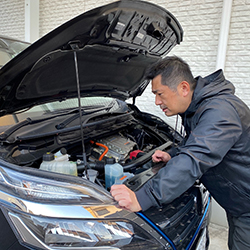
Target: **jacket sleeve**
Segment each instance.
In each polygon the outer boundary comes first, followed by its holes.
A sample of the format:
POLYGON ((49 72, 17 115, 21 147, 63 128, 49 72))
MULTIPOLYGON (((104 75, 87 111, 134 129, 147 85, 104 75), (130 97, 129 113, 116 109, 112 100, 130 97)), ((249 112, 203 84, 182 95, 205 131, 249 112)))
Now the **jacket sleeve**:
POLYGON ((177 147, 173 147, 171 148, 166 152, 168 153, 170 153, 168 154, 172 157, 171 158, 175 156, 178 152, 178 148, 177 147))
POLYGON ((191 132, 185 144, 179 148, 177 155, 168 162, 165 167, 160 170, 157 175, 150 180, 139 190, 135 192, 135 193, 143 211, 152 206, 159 206, 163 203, 169 203, 179 196, 188 189, 209 169, 218 165, 242 134, 241 122, 235 109, 225 100, 215 100, 205 105, 204 104, 202 109, 197 110, 193 120, 196 123, 195 128, 191 132))

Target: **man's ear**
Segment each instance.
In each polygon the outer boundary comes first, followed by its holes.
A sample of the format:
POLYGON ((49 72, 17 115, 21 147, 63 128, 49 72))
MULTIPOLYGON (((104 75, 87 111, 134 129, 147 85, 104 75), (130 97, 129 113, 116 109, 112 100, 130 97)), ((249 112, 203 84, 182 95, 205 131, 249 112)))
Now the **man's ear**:
POLYGON ((178 86, 177 88, 180 95, 183 95, 181 96, 185 97, 189 95, 191 90, 190 85, 188 82, 184 81, 182 81, 178 86))

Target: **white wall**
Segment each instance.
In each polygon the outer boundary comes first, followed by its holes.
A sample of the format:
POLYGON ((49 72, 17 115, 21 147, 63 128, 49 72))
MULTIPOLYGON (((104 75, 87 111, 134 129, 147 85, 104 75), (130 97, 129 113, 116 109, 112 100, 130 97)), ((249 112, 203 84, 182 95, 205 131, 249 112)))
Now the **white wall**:
MULTIPOLYGON (((184 32, 184 38, 182 43, 174 48, 170 54, 174 54, 181 57, 189 63, 195 76, 199 75, 205 76, 213 72, 216 67, 216 62, 222 10, 223 4, 223 0, 154 0, 153 2, 160 5, 168 10, 177 17, 183 28, 184 32)), ((241 98, 250 106, 250 82, 249 84, 250 73, 250 0, 233 0, 230 28, 225 69, 225 76, 235 84, 236 90, 236 94, 241 98)), ((97 7, 114 1, 103 0, 101 1, 91 0, 40 0, 39 13, 39 34, 42 36, 66 21, 94 7, 97 7)), ((0 0, 0 34, 11 36, 21 39, 25 39, 24 20, 24 8, 25 0, 0 0)), ((153 112, 169 122, 173 126, 175 126, 175 118, 168 118, 163 115, 160 109, 154 105, 154 97, 149 86, 142 97, 138 98, 137 103, 141 110, 153 112)), ((216 204, 212 207, 216 208, 215 215, 224 213, 218 210, 218 206, 216 204)), ((224 220, 221 222, 215 218, 219 224, 226 224, 224 220)), ((224 215, 218 217, 223 218, 224 215)))
POLYGON ((0 0, 0 34, 7 36, 18 38, 24 40, 25 36, 25 14, 24 16, 25 9, 24 0, 0 0))

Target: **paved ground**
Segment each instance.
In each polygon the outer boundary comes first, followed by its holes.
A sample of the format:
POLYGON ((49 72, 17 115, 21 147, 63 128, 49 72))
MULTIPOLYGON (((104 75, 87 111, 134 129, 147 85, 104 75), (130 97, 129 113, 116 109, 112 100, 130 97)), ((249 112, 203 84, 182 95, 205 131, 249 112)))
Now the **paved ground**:
POLYGON ((209 250, 228 250, 227 244, 228 232, 228 228, 224 227, 211 223, 210 223, 209 227, 210 243, 209 250))

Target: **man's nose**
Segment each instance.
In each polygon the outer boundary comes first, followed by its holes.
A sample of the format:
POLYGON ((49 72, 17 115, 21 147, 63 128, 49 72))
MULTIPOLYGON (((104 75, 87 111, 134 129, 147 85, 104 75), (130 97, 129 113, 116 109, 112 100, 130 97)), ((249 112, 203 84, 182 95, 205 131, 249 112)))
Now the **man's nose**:
POLYGON ((155 104, 157 105, 161 105, 162 104, 161 99, 157 94, 155 97, 155 104))

